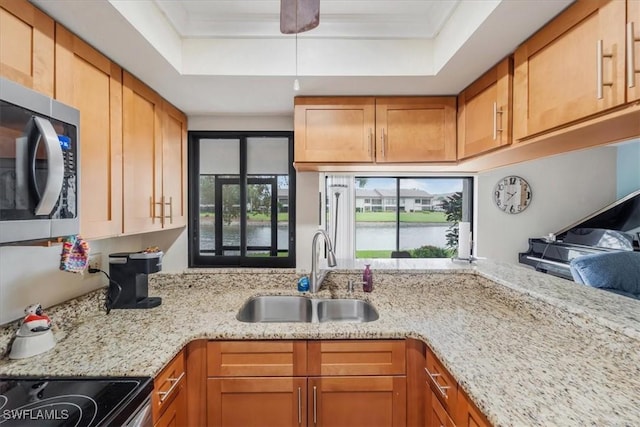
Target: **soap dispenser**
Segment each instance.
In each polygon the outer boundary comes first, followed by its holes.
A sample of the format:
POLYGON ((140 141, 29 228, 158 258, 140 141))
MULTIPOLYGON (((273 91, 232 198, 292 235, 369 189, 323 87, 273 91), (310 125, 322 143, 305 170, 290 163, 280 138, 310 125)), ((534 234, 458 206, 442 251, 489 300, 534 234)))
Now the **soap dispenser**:
POLYGON ((370 268, 370 264, 366 264, 363 273, 363 291, 366 292, 372 292, 373 290, 373 279, 372 272, 370 268))

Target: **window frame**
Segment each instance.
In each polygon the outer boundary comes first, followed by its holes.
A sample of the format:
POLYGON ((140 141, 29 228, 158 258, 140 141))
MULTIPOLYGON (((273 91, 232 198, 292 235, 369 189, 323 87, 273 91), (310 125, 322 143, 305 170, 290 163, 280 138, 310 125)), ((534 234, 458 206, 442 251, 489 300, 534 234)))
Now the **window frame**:
MULTIPOLYGON (((188 131, 188 268, 240 268, 244 267, 259 268, 295 268, 296 264, 296 174, 293 164, 293 131, 188 131), (199 207, 200 195, 199 191, 200 177, 200 139, 238 139, 240 146, 240 159, 239 170, 241 233, 240 245, 249 250, 246 240, 247 196, 247 187, 254 178, 247 176, 247 139, 260 137, 271 138, 288 138, 288 167, 289 189, 288 212, 288 255, 284 257, 256 257, 237 255, 218 255, 210 256, 201 254, 199 244, 199 234, 200 226, 199 207)), ((277 201, 277 184, 275 188, 277 201)))
MULTIPOLYGON (((400 227, 401 223, 400 218, 401 209, 400 202, 400 181, 403 179, 461 179, 463 182, 463 188, 462 193, 468 196, 463 200, 462 215, 460 222, 470 222, 472 233, 474 230, 474 216, 475 194, 477 183, 474 174, 429 174, 425 175, 417 174, 377 174, 355 173, 352 175, 354 180, 361 178, 375 179, 376 178, 396 180, 395 195, 395 210, 386 210, 390 206, 384 203, 387 197, 382 196, 383 206, 382 212, 389 212, 391 211, 395 213, 395 225, 396 229, 395 242, 395 251, 399 251, 400 243, 400 227)), ((354 229, 353 244, 353 259, 367 259, 357 257, 357 244, 355 236, 356 221, 354 211, 354 221, 353 225, 354 229)), ((433 202, 424 206, 433 207, 433 202)), ((325 174, 325 182, 327 177, 331 173, 325 174)), ((432 196, 431 200, 434 200, 432 196)))

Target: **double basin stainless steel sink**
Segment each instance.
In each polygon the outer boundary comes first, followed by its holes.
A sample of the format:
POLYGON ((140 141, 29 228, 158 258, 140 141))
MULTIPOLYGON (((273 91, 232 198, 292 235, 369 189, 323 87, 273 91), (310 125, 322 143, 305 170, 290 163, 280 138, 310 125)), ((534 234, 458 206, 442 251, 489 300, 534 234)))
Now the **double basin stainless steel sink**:
POLYGON ((373 305, 366 301, 358 299, 342 298, 335 299, 315 298, 310 298, 302 296, 258 296, 248 299, 240 309, 236 317, 239 321, 246 322, 306 322, 310 323, 325 322, 370 322, 378 319, 379 315, 373 305))

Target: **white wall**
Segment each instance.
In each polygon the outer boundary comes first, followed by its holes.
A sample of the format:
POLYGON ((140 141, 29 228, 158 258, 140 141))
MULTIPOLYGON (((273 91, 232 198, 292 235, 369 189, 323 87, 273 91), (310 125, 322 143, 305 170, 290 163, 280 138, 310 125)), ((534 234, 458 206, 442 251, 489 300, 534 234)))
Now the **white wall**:
POLYGON ((615 147, 602 147, 552 157, 494 170, 478 176, 476 191, 475 238, 478 256, 518 263, 518 253, 528 250, 528 238, 541 237, 560 230, 616 200, 616 165, 617 155, 615 147), (502 212, 493 204, 492 195, 495 184, 501 178, 508 175, 518 175, 526 179, 532 187, 533 195, 531 206, 519 214, 512 215, 502 212))
POLYGON ((640 139, 634 139, 634 140, 622 143, 618 146, 617 159, 617 197, 621 198, 639 189, 640 189, 640 139))
MULTIPOLYGON (((50 247, 26 246, 10 246, 0 247, 0 325, 22 317, 24 309, 27 305, 38 302, 46 308, 108 285, 104 274, 75 274, 59 270, 62 246, 58 244, 50 247)), ((187 266, 186 229, 177 229, 140 235, 89 241, 91 254, 101 254, 102 269, 108 273, 108 254, 116 252, 140 251, 149 246, 157 246, 164 252, 163 263, 163 272, 180 272, 187 266)))

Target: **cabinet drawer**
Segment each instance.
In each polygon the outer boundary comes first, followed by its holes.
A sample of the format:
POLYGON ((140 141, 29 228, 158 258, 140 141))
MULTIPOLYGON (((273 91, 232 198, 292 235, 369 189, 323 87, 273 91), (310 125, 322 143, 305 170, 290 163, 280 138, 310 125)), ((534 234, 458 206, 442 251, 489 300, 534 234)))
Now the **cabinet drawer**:
POLYGON ((152 397, 152 407, 153 419, 157 421, 178 394, 186 381, 185 378, 185 366, 184 353, 182 350, 163 370, 154 380, 154 391, 152 397))
POLYGON ((209 377, 252 376, 291 376, 306 375, 306 365, 307 349, 305 341, 209 341, 207 348, 207 372, 209 377))
POLYGON ((405 340, 343 340, 323 341, 308 341, 308 348, 309 355, 308 370, 310 375, 320 375, 324 376, 331 375, 337 376, 342 375, 404 375, 406 371, 405 362, 405 340))
POLYGON ((457 383, 448 371, 444 367, 441 363, 430 350, 427 350, 426 359, 426 365, 425 369, 427 376, 427 382, 448 413, 451 414, 455 414, 457 398, 457 383))
POLYGON ((428 420, 427 425, 429 427, 456 427, 456 425, 453 421, 436 396, 436 392, 432 390, 427 390, 430 395, 428 402, 428 410, 430 413, 426 420, 428 420))

